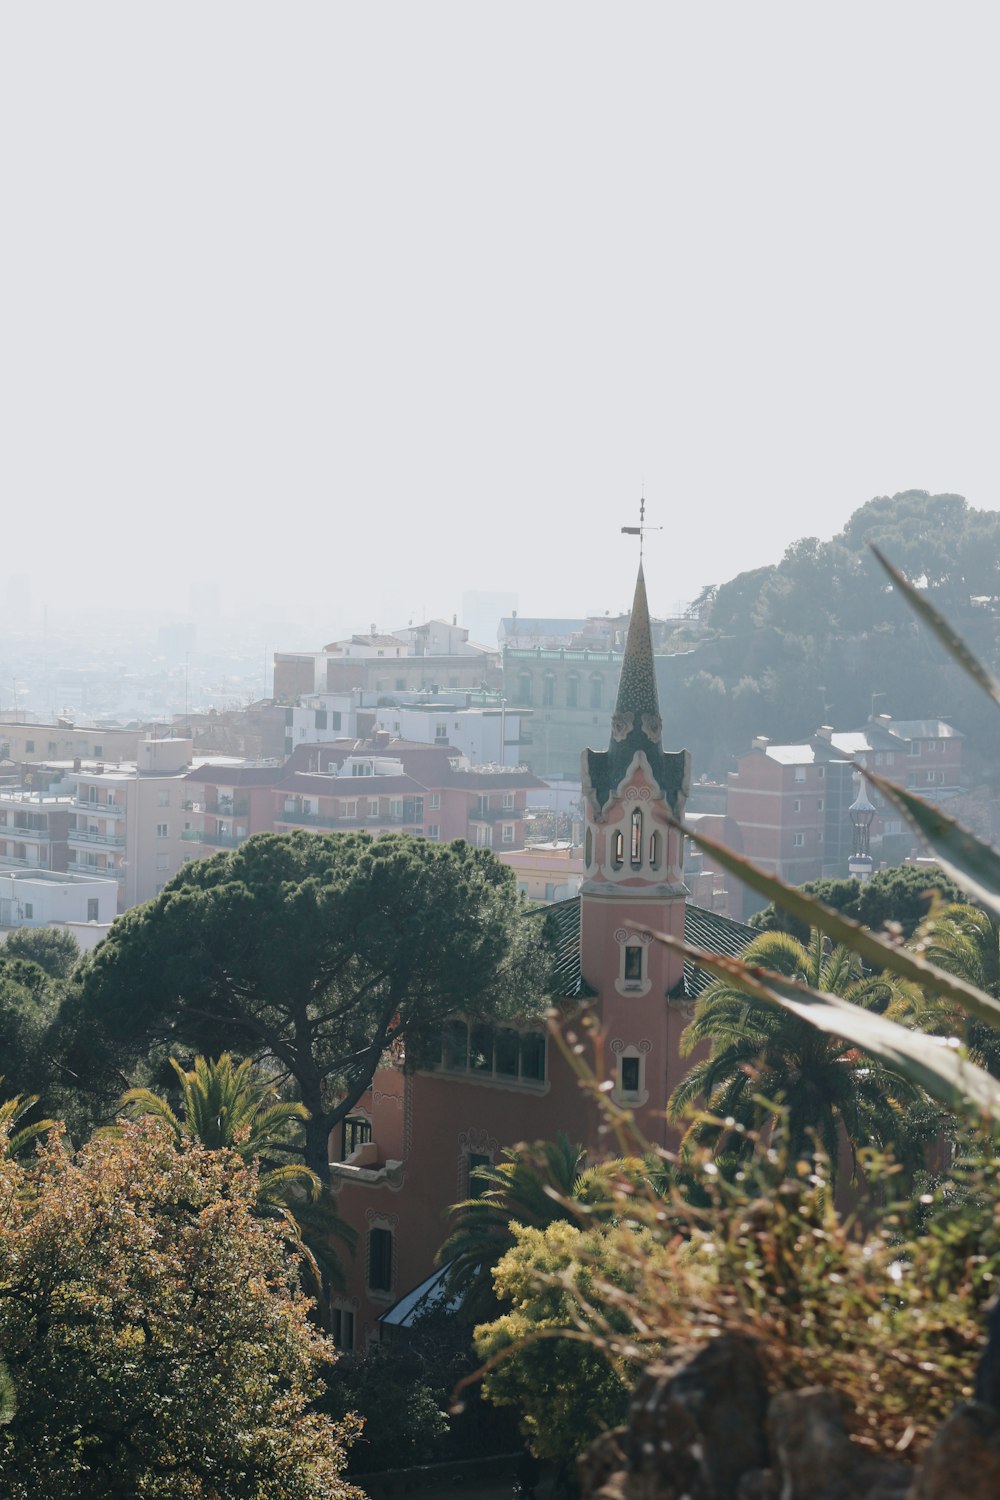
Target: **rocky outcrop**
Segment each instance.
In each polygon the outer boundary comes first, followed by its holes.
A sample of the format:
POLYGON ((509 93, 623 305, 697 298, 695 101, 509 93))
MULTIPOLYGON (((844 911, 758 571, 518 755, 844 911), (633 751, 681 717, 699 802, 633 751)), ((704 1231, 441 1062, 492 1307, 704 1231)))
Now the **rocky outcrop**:
POLYGON ((940 1428, 925 1455, 921 1470, 913 1485, 909 1500, 983 1500, 995 1500, 1000 1494, 1000 1412, 981 1402, 972 1402, 959 1407, 940 1428))

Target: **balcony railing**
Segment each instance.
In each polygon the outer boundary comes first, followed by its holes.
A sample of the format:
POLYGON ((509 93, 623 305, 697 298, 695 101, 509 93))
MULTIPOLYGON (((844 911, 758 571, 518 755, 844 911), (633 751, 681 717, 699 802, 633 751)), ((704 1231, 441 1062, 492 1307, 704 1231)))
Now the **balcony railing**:
POLYGON ((514 821, 525 816, 526 809, 514 807, 510 808, 497 808, 493 807, 485 809, 474 807, 469 809, 468 814, 469 821, 478 822, 514 821))
POLYGON ((239 846, 248 835, 242 834, 231 834, 194 830, 183 830, 181 834, 182 840, 208 845, 215 847, 234 848, 239 846))
POLYGON ((92 830, 76 828, 68 830, 67 839, 70 845, 81 842, 91 845, 100 845, 113 848, 124 848, 126 840, 124 835, 113 834, 92 830))
POLYGON ((206 814, 223 817, 246 816, 249 811, 249 804, 246 800, 226 801, 220 799, 216 805, 205 805, 202 810, 206 814))
POLYGON ((422 827, 424 817, 382 813, 335 817, 285 810, 275 814, 275 823, 314 827, 336 830, 384 827, 422 827))
POLYGON ((67 868, 69 872, 87 875, 95 879, 112 880, 116 878, 123 879, 123 873, 117 873, 113 867, 100 867, 89 864, 80 859, 69 858, 67 862, 67 868))
POLYGON ((73 810, 85 812, 93 816, 124 816, 127 808, 123 805, 92 801, 83 797, 78 797, 73 800, 72 806, 73 810))
POLYGON ((36 840, 49 838, 50 834, 47 822, 43 822, 39 825, 26 825, 14 824, 0 825, 0 837, 6 836, 18 839, 31 839, 36 840))

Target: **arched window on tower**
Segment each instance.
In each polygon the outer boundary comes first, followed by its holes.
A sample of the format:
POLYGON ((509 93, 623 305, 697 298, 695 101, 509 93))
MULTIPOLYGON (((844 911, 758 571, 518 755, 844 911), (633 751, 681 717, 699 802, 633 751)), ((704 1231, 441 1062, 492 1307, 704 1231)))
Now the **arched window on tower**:
POLYGON ((622 832, 618 831, 615 835, 614 850, 614 864, 615 868, 621 868, 624 862, 624 841, 622 832))
POLYGON ((599 709, 602 707, 603 685, 602 679, 599 674, 594 673, 590 679, 590 709, 599 709))
POLYGON ((641 809, 635 808, 631 816, 631 830, 630 861, 633 867, 638 867, 642 864, 643 819, 641 809))
POLYGON ((649 843, 649 864, 651 869, 655 870, 659 868, 660 858, 660 835, 658 831, 653 831, 650 836, 649 843))
POLYGON ((572 673, 567 677, 566 684, 566 706, 570 708, 577 708, 579 705, 579 678, 576 673, 572 673))
POLYGON ((517 702, 525 707, 532 703, 532 678, 530 672, 524 670, 518 674, 517 685, 517 702))
POLYGON ((555 700, 555 678, 553 672, 546 672, 543 678, 543 683, 542 700, 543 706, 554 706, 555 700))

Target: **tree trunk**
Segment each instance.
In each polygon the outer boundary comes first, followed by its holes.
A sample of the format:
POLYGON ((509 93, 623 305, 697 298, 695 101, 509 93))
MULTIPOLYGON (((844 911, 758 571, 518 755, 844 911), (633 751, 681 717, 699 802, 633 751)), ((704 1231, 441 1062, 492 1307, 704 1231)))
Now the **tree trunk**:
POLYGON ((306 1164, 320 1179, 325 1185, 331 1182, 329 1139, 331 1125, 330 1116, 323 1108, 317 1091, 316 1099, 303 1098, 303 1102, 310 1111, 310 1117, 305 1124, 305 1148, 304 1155, 306 1164))

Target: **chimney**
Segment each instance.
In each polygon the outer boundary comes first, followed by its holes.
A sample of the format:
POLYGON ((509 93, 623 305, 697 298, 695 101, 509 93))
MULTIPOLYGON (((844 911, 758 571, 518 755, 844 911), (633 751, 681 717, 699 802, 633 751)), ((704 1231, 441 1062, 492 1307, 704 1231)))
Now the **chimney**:
POLYGON ((816 730, 814 738, 821 739, 831 743, 832 739, 833 727, 829 725, 822 725, 816 730))
POLYGON ((887 713, 880 713, 877 717, 876 723, 877 722, 882 725, 887 726, 891 724, 892 720, 892 715, 887 713))
POLYGON ((769 738, 765 736, 757 736, 752 739, 751 750, 766 751, 769 743, 769 738))
POLYGON ((374 637, 377 633, 377 629, 375 623, 371 623, 370 630, 370 634, 374 637))
POLYGON ((453 627, 457 627, 457 613, 453 613, 453 627))

